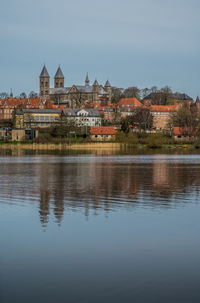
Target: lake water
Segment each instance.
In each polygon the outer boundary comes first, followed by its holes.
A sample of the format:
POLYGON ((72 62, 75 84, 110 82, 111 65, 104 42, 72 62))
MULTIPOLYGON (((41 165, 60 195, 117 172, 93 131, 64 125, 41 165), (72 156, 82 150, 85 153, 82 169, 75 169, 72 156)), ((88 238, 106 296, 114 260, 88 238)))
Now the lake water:
POLYGON ((55 155, 51 154, 14 156, 7 153, 0 156, 0 303, 65 302, 170 302, 200 302, 200 243, 199 239, 200 229, 200 155, 97 155, 93 154, 55 155))

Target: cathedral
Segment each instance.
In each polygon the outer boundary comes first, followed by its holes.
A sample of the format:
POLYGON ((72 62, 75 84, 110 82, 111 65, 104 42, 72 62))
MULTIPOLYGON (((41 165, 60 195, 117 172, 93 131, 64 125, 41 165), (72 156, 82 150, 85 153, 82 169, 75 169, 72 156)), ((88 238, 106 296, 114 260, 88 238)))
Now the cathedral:
POLYGON ((72 108, 77 108, 83 106, 85 102, 90 103, 92 102, 97 105, 108 105, 111 101, 111 86, 109 81, 107 80, 104 86, 100 85, 96 79, 92 85, 90 85, 90 81, 88 75, 86 74, 85 85, 73 85, 70 87, 65 87, 64 76, 59 65, 56 73, 54 77, 54 88, 50 88, 50 78, 49 74, 45 65, 44 66, 40 75, 40 97, 43 102, 49 99, 55 104, 64 104, 72 108))

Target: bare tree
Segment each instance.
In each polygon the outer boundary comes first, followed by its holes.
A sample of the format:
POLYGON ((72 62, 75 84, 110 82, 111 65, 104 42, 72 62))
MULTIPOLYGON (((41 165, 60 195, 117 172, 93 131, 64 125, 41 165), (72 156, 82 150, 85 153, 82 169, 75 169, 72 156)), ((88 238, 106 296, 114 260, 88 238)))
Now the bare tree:
POLYGON ((20 99, 25 99, 27 96, 25 92, 22 92, 20 95, 20 99))
POLYGON ((136 99, 140 100, 140 89, 136 87, 130 87, 126 89, 123 91, 123 96, 126 98, 138 98, 136 99))
POLYGON ((36 92, 32 91, 29 93, 29 98, 37 98, 38 96, 38 94, 36 92))
POLYGON ((0 99, 7 99, 8 98, 8 94, 5 92, 1 92, 0 95, 0 99))
POLYGON ((176 113, 171 114, 171 117, 170 122, 172 127, 177 126, 181 128, 182 128, 182 132, 187 135, 192 135, 197 128, 200 122, 200 118, 195 106, 189 106, 185 105, 181 107, 175 112, 176 113))
POLYGON ((112 87, 111 90, 111 102, 114 103, 118 103, 119 101, 122 97, 123 92, 123 88, 112 87))
POLYGON ((140 132, 142 131, 151 130, 153 125, 153 118, 151 113, 149 109, 144 107, 134 109, 133 115, 132 115, 128 118, 129 122, 131 125, 135 125, 140 132))

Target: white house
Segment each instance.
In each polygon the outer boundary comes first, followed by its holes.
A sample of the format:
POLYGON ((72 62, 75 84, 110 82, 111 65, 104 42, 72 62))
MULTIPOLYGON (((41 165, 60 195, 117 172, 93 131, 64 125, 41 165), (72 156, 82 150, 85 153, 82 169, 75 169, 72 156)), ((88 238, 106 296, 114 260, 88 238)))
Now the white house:
POLYGON ((71 121, 74 121, 76 125, 80 127, 83 126, 101 126, 102 120, 102 118, 101 118, 98 110, 96 109, 63 109, 62 113, 62 117, 66 117, 67 118, 71 121))

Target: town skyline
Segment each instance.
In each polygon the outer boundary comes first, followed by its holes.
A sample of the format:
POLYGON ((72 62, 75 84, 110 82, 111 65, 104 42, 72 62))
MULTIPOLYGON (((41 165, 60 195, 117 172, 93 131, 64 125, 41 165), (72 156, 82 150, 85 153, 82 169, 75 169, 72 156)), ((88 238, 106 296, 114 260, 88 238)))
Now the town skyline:
MULTIPOLYGON (((34 80, 34 84, 36 81, 36 86, 29 89, 25 89, 24 87, 16 89, 15 91, 14 85, 10 85, 10 87, 6 90, 1 85, 1 89, 0 93, 7 93, 9 96, 11 92, 14 98, 15 97, 19 98, 20 93, 24 93, 28 96, 30 92, 34 92, 40 95, 40 90, 39 79, 41 71, 44 66, 47 68, 50 78, 49 85, 50 83, 50 87, 54 87, 54 81, 56 73, 59 67, 62 69, 64 76, 65 82, 65 86, 81 85, 85 86, 85 79, 87 75, 89 76, 90 84, 91 86, 96 79, 100 83, 104 84, 108 81, 111 82, 111 86, 114 87, 120 88, 120 89, 124 90, 131 87, 136 87, 140 89, 140 90, 148 88, 149 90, 152 88, 156 88, 159 90, 165 87, 169 87, 173 92, 176 92, 185 93, 189 95, 194 99, 200 95, 200 93, 194 94, 189 92, 185 89, 179 90, 167 84, 160 86, 159 86, 155 83, 154 85, 148 86, 139 86, 134 83, 131 84, 133 85, 126 86, 118 85, 120 86, 115 85, 110 79, 109 77, 105 78, 102 77, 100 78, 97 73, 89 73, 87 70, 84 74, 83 72, 80 73, 78 78, 80 79, 80 74, 81 74, 82 79, 78 83, 75 79, 73 83, 72 77, 69 82, 69 78, 65 76, 65 72, 63 71, 62 64, 59 64, 55 65, 55 69, 50 71, 46 63, 42 64, 40 68, 39 72, 37 72, 36 79, 34 80)), ((198 91, 200 92, 200 88, 198 91)))

